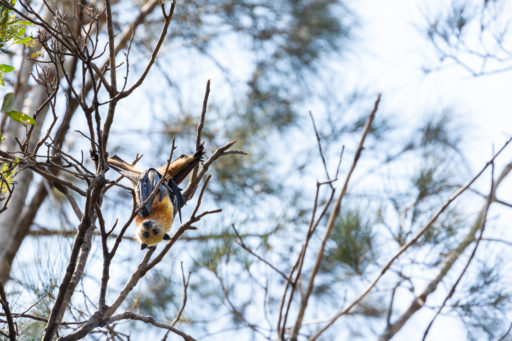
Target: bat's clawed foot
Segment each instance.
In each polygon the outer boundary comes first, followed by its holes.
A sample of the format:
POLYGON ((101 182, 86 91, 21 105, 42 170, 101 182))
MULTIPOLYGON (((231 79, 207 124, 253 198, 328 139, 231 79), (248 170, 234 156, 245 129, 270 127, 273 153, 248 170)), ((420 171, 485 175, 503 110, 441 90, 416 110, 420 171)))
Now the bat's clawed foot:
POLYGON ((205 155, 204 146, 204 142, 205 144, 204 140, 200 145, 198 150, 195 152, 194 157, 197 157, 202 163, 204 160, 204 153, 205 155))
POLYGON ((89 149, 90 157, 94 162, 98 162, 99 158, 99 156, 98 152, 91 149, 90 151, 89 149))
POLYGON ((143 250, 147 248, 149 250, 154 250, 156 249, 156 245, 148 246, 147 244, 143 243, 141 245, 141 250, 143 250))

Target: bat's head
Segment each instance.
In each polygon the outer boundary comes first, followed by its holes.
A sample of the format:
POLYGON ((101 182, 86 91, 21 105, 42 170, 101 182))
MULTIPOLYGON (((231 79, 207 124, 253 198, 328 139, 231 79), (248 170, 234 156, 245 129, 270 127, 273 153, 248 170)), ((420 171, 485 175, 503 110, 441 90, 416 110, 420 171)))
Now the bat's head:
POLYGON ((147 219, 142 222, 138 227, 137 232, 137 238, 141 245, 141 249, 145 249, 146 247, 154 245, 158 243, 163 240, 169 240, 170 236, 166 232, 164 228, 161 223, 156 220, 151 219, 147 219))

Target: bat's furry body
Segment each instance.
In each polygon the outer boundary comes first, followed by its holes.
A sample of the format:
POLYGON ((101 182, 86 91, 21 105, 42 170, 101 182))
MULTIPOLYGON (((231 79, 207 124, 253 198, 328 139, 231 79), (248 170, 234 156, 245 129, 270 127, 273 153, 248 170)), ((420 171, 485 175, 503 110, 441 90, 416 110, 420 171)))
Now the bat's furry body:
POLYGON ((204 153, 202 144, 200 148, 196 153, 189 155, 183 155, 171 162, 166 172, 166 165, 156 169, 152 168, 145 171, 140 170, 127 163, 118 157, 114 156, 108 159, 108 165, 130 180, 135 191, 135 201, 138 209, 150 196, 152 192, 158 185, 162 177, 165 173, 165 178, 160 185, 157 192, 154 197, 147 202, 140 210, 135 218, 137 227, 136 238, 141 244, 141 249, 155 245, 161 241, 170 239, 168 234, 177 212, 181 216, 181 207, 185 205, 185 201, 178 186, 186 177, 200 162, 204 153))

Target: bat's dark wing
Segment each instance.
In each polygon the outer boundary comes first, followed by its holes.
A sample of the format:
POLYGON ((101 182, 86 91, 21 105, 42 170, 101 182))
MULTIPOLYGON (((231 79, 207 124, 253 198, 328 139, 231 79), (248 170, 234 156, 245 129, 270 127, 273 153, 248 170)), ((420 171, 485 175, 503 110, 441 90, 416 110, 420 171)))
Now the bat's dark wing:
MULTIPOLYGON (((146 217, 150 214, 152 205, 156 196, 159 196, 160 201, 166 194, 170 199, 173 206, 174 216, 178 210, 181 221, 181 207, 186 203, 181 193, 181 191, 174 182, 169 181, 168 183, 163 182, 158 189, 158 193, 150 200, 146 204, 138 213, 141 217, 146 217)), ((157 170, 151 168, 142 173, 136 187, 136 200, 137 206, 139 206, 148 199, 153 191, 158 185, 162 176, 158 172, 157 170)))
POLYGON ((175 181, 171 178, 166 185, 166 186, 169 191, 172 204, 173 202, 174 212, 174 216, 176 215, 176 211, 178 211, 181 222, 181 209, 185 204, 186 202, 181 192, 181 190, 177 185, 175 181))

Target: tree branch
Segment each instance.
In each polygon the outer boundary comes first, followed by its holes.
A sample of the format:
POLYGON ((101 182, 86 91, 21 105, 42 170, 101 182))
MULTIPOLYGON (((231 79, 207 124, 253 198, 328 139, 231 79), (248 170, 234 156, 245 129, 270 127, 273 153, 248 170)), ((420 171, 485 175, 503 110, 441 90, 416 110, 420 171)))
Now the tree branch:
POLYGON ((6 318, 9 332, 9 340, 12 341, 16 341, 16 333, 12 316, 10 311, 8 302, 4 288, 3 284, 0 280, 0 303, 5 313, 6 318))
POLYGON ((191 336, 175 328, 171 325, 155 321, 155 319, 151 316, 144 316, 136 314, 132 312, 125 312, 120 314, 111 317, 105 321, 105 324, 108 324, 112 322, 121 320, 125 319, 136 320, 151 324, 157 327, 170 330, 172 332, 180 336, 187 341, 195 341, 195 339, 191 336))

